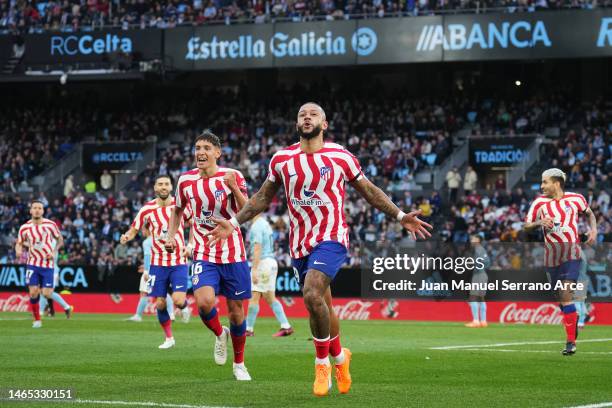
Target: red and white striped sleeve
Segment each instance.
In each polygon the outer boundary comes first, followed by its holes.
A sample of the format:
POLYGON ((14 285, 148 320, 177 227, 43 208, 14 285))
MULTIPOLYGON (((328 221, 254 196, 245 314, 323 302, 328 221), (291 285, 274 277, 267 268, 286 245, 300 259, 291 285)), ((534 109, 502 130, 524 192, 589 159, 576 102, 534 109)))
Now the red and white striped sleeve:
POLYGON ((27 241, 26 231, 28 227, 27 228, 27 224, 25 224, 21 226, 18 233, 18 238, 19 242, 23 243, 27 241))
POLYGON ((238 187, 243 194, 248 198, 248 194, 246 181, 243 175, 240 171, 236 170, 235 169, 236 179, 236 180, 238 187))
POLYGON ((183 176, 181 176, 178 181, 175 196, 175 203, 176 207, 183 209, 187 203, 187 199, 185 195, 185 191, 184 186, 185 180, 183 176))
POLYGON ((272 158, 269 164, 269 167, 267 179, 268 180, 273 183, 277 183, 280 179, 280 175, 279 171, 277 167, 280 161, 280 159, 278 155, 278 153, 276 153, 272 158))
POLYGON ((347 158, 342 161, 342 168, 344 172, 345 180, 349 182, 361 179, 363 176, 362 170, 358 160, 354 155, 347 150, 344 150, 343 155, 347 158))
POLYGON ((544 203, 544 201, 539 197, 534 200, 529 209, 526 216, 525 222, 531 223, 535 222, 538 218, 538 214, 539 210, 544 203))
POLYGON ((149 212, 145 204, 139 211, 132 224, 131 223, 131 227, 139 231, 143 228, 142 227, 146 224, 146 216, 149 212))

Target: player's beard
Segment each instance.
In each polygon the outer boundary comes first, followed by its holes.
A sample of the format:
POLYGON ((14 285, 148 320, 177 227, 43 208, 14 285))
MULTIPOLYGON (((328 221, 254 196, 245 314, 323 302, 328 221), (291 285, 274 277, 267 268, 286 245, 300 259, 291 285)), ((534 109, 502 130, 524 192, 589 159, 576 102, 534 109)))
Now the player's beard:
POLYGON ((298 126, 297 132, 301 139, 302 138, 308 140, 312 139, 318 136, 321 132, 322 127, 321 124, 319 124, 315 126, 313 124, 313 128, 311 132, 306 132, 303 130, 303 126, 298 126))
POLYGON ((170 193, 169 193, 165 195, 160 194, 162 193, 157 193, 157 197, 160 198, 160 199, 165 201, 170 195, 170 193))

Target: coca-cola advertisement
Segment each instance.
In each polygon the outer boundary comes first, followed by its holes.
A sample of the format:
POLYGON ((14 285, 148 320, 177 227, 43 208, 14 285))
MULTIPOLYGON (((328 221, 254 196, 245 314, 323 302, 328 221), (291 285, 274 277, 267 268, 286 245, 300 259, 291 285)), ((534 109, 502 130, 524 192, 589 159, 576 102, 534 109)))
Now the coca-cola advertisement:
MULTIPOLYGON (((334 300, 334 310, 341 320, 398 320, 463 322, 470 319, 469 306, 454 302, 406 300, 367 300, 356 298, 340 298, 334 300)), ((488 302, 488 311, 489 321, 507 324, 560 324, 563 318, 557 303, 525 302, 488 302)), ((128 294, 117 296, 106 294, 73 294, 63 296, 67 302, 75 306, 75 313, 134 313, 140 297, 136 294, 128 294)), ((29 298, 26 293, 0 292, 0 312, 29 312, 29 298)), ((590 303, 590 324, 612 325, 612 303, 590 303)), ((279 297, 289 317, 308 318, 308 312, 301 297, 279 297)), ((274 317, 273 312, 265 302, 261 302, 259 316, 266 317, 274 317)), ((150 299, 144 314, 156 314, 154 300, 150 299)), ((226 301, 217 299, 217 306, 221 314, 227 314, 226 301)), ((190 295, 188 299, 193 315, 198 314, 193 299, 190 295)), ((245 301, 245 311, 249 303, 245 301)))

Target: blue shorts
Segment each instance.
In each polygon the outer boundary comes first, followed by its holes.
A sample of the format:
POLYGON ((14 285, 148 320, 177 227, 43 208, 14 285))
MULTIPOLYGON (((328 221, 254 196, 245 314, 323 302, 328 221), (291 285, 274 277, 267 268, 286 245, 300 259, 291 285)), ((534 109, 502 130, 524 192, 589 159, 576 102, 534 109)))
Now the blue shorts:
POLYGON ((306 273, 309 269, 314 269, 322 272, 333 280, 341 267, 348 260, 346 247, 341 243, 334 241, 323 241, 315 247, 309 255, 301 258, 293 259, 292 262, 295 276, 299 284, 303 286, 306 273))
POLYGON ((54 288, 54 268, 46 268, 30 265, 26 265, 26 286, 40 286, 44 288, 54 288))
POLYGON ((573 281, 577 281, 580 274, 582 260, 570 260, 556 267, 547 267, 547 273, 551 283, 554 284, 558 281, 564 281, 562 280, 573 281))
POLYGON ((222 295, 229 299, 236 300, 248 299, 251 298, 251 278, 250 269, 246 261, 224 264, 219 264, 206 261, 194 261, 192 267, 192 281, 194 293, 198 289, 205 286, 209 286, 213 288, 216 295, 222 295))
POLYGON ((161 266, 151 265, 149 272, 149 279, 147 282, 147 291, 151 297, 167 297, 169 285, 171 287, 173 292, 186 292, 188 283, 188 269, 187 265, 167 266, 161 266))

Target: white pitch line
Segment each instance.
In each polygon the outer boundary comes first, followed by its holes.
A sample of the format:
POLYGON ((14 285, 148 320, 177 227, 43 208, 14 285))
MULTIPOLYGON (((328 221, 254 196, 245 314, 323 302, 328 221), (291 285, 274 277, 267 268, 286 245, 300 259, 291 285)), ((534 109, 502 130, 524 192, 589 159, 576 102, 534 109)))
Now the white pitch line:
MULTIPOLYGON (((559 343, 558 339, 557 341, 541 341, 523 342, 501 343, 488 344, 464 345, 453 346, 433 347, 428 348, 431 350, 447 350, 460 349, 477 348, 500 347, 506 346, 525 345, 534 345, 555 344, 559 343)), ((612 341, 612 338, 605 338, 601 339, 591 339, 579 340, 578 343, 595 342, 605 342, 612 341)))
POLYGON ((612 407, 612 402, 605 402, 603 403, 593 404, 568 407, 569 408, 597 408, 612 407))
MULTIPOLYGON (((558 353, 557 351, 549 350, 522 350, 510 349, 488 348, 470 348, 468 349, 461 349, 464 351, 476 351, 499 352, 511 352, 532 353, 558 353)), ((612 352, 588 352, 580 351, 579 354, 589 354, 608 355, 612 355, 612 352)))
POLYGON ((66 402, 84 404, 112 405, 123 406, 146 406, 151 407, 174 408, 234 408, 232 407, 211 406, 203 405, 175 404, 169 403, 162 403, 142 401, 131 401, 109 400, 91 400, 77 399, 75 400, 46 400, 48 403, 49 401, 66 403, 66 402))

